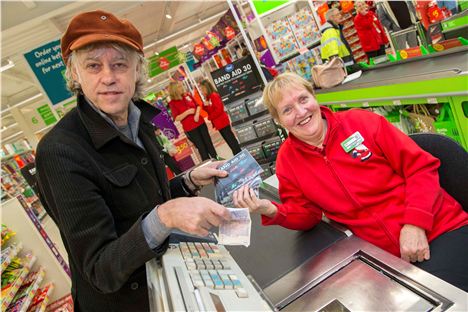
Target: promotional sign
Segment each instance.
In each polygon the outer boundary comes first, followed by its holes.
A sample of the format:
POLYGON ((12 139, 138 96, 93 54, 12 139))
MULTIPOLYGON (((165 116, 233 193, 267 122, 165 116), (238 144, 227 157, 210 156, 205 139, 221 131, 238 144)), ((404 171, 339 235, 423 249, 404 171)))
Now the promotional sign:
POLYGON ((400 55, 401 58, 404 59, 416 57, 422 55, 421 48, 419 47, 412 47, 414 48, 409 48, 399 51, 400 55))
POLYGON ((64 77, 65 69, 65 65, 61 56, 60 39, 46 44, 25 54, 24 57, 34 73, 49 99, 53 105, 57 104, 73 96, 73 94, 67 89, 64 77))
POLYGON ((159 55, 155 55, 151 56, 148 60, 149 65, 148 72, 149 77, 153 77, 167 70, 180 64, 179 52, 176 47, 173 47, 159 53, 159 55))
POLYGON ((288 0, 279 0, 271 1, 259 0, 255 0, 251 2, 253 2, 255 9, 259 15, 260 15, 267 12, 272 10, 279 6, 280 6, 288 2, 288 0))
POLYGON ((163 104, 161 100, 159 100, 155 102, 155 107, 159 109, 161 112, 152 119, 152 123, 156 126, 159 127, 164 134, 166 136, 170 139, 174 139, 178 137, 179 137, 179 133, 175 125, 174 124, 172 119, 164 104, 163 104))
POLYGON ((211 76, 224 104, 230 103, 237 99, 256 92, 260 89, 261 84, 258 78, 258 73, 253 60, 251 56, 249 55, 237 61, 227 65, 215 71, 211 72, 211 76))
POLYGON ((45 128, 50 125, 54 124, 57 120, 49 104, 43 102, 39 102, 25 107, 20 107, 20 112, 25 120, 29 122, 30 129, 35 132, 39 131, 45 128))

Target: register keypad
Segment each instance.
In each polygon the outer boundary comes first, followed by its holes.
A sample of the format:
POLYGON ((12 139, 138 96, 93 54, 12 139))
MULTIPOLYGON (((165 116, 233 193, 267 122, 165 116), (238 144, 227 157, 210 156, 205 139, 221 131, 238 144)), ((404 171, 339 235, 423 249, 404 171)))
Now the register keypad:
POLYGON ((204 243, 182 242, 180 245, 180 250, 191 279, 192 283, 195 288, 200 287, 206 287, 219 290, 226 289, 235 290, 238 297, 243 298, 248 297, 248 294, 243 287, 238 277, 232 271, 227 260, 223 258, 217 245, 210 243, 204 243))

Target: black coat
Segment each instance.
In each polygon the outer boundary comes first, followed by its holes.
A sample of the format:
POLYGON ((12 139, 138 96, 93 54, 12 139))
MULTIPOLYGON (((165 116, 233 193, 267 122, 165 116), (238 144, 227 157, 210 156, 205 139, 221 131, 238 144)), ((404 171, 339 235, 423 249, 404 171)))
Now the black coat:
POLYGON ((139 147, 109 124, 80 95, 77 107, 68 113, 40 142, 37 149, 36 165, 41 197, 48 212, 59 227, 62 239, 67 250, 72 277, 72 294, 76 311, 144 311, 149 310, 146 279, 145 262, 163 254, 167 247, 167 241, 155 250, 150 249, 146 242, 141 226, 142 218, 157 205, 162 203, 173 197, 186 196, 181 178, 172 179, 170 185, 167 179, 161 149, 157 143, 148 117, 152 117, 157 114, 158 110, 141 100, 135 103, 142 113, 139 125, 139 136, 146 150, 139 147))

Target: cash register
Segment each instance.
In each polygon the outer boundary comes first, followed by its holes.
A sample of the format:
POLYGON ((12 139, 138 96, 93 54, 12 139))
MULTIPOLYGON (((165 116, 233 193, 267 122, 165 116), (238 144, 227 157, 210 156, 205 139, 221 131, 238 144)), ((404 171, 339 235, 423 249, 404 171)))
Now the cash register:
POLYGON ((155 259, 147 263, 147 275, 153 277, 148 279, 148 283, 150 294, 151 311, 272 311, 267 301, 261 294, 261 290, 245 275, 224 246, 206 242, 181 242, 177 244, 172 244, 161 260, 160 266, 155 259))

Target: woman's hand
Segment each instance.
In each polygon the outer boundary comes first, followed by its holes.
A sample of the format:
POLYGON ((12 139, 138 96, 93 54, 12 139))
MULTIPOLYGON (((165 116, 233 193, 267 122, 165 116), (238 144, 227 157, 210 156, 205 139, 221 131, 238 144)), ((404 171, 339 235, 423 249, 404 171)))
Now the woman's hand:
POLYGON ((406 261, 411 262, 420 262, 430 259, 430 252, 426 234, 424 229, 410 224, 405 224, 402 228, 400 232, 400 248, 401 258, 406 261))
POLYGON ((188 115, 190 115, 195 114, 195 110, 196 112, 195 108, 190 108, 185 111, 187 114, 188 115))
POLYGON ((195 185, 199 187, 213 183, 215 177, 222 178, 228 175, 227 171, 217 169, 220 165, 224 163, 224 161, 216 161, 204 166, 196 168, 190 172, 190 179, 195 185))
POLYGON ((245 185, 233 193, 233 201, 235 206, 239 208, 249 208, 250 213, 256 213, 264 215, 271 218, 275 216, 277 211, 277 207, 270 202, 269 200, 256 198, 257 197, 253 189, 246 185, 245 185))

